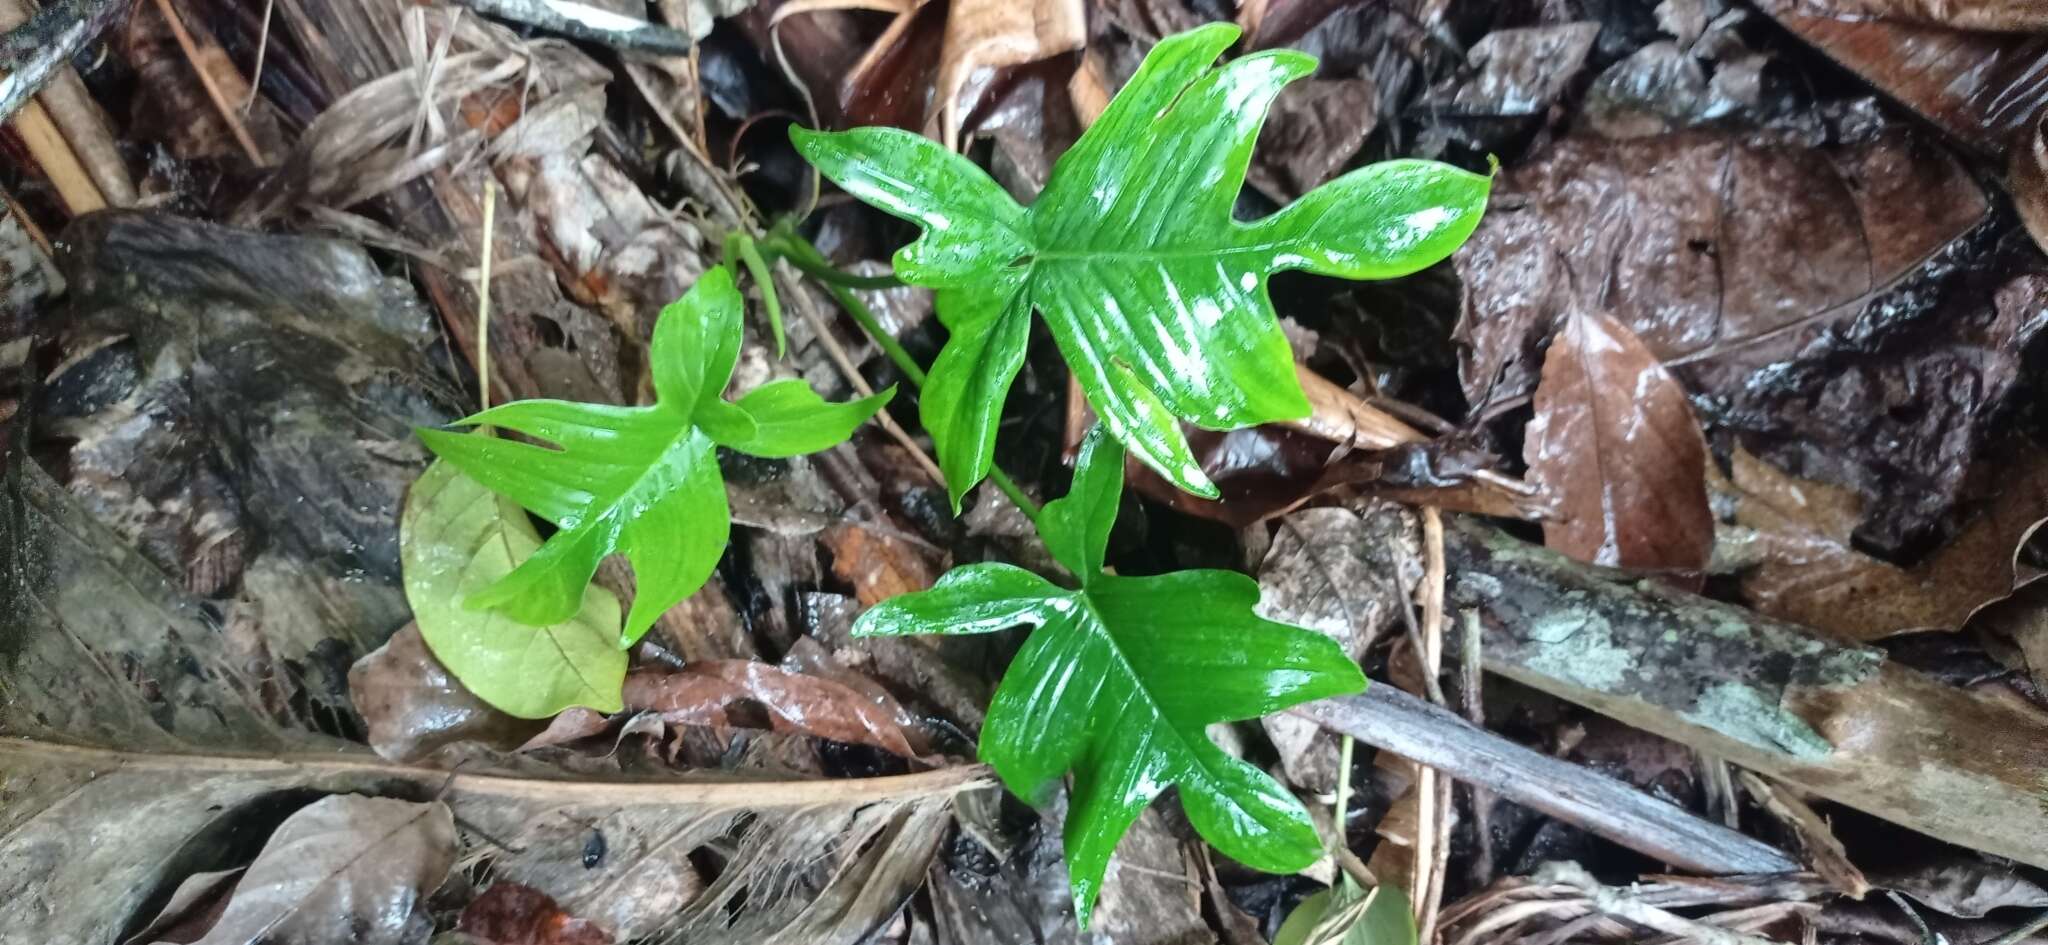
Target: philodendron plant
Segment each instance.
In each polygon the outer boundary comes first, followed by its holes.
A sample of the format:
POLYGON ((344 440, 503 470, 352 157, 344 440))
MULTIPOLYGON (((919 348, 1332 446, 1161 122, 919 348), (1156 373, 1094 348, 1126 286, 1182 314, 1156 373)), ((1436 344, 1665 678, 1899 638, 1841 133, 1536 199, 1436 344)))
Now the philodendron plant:
MULTIPOLYGON (((986 562, 954 569, 929 590, 886 600, 858 619, 858 634, 973 633, 1035 626, 998 688, 981 735, 981 753, 1014 792, 1035 802, 1072 775, 1065 839, 1077 916, 1086 923, 1118 840, 1154 798, 1176 786, 1195 829, 1226 854, 1262 870, 1298 871, 1319 856, 1320 844, 1303 805, 1265 773, 1211 744, 1204 728, 1363 688, 1360 669, 1326 636, 1256 617, 1257 583, 1233 571, 1194 571, 1128 578, 1104 570, 1128 451, 1186 491, 1216 496, 1179 429, 1182 422, 1218 430, 1307 416, 1310 409, 1265 289, 1269 275, 1289 268, 1355 279, 1398 277, 1442 260, 1476 228, 1491 181, 1432 161, 1391 161, 1354 170, 1262 220, 1239 222, 1231 216, 1264 114, 1284 85, 1314 70, 1311 56, 1274 50, 1215 65, 1239 31, 1217 24, 1165 39, 1055 169, 1038 200, 1022 208, 974 164, 914 134, 888 129, 793 133, 800 152, 849 192, 924 229, 894 260, 901 281, 932 288, 949 340, 924 382, 919 406, 955 506, 991 471, 995 432, 1007 392, 1023 361, 1034 310, 1045 322, 1100 421, 1084 443, 1071 491, 1033 516, 1042 540, 1079 586, 1067 588, 1013 566, 986 562)), ((427 644, 474 692, 510 713, 541 718, 572 704, 616 711, 625 647, 707 579, 728 542, 729 516, 714 450, 789 457, 843 442, 890 394, 831 405, 798 381, 773 382, 729 403, 723 393, 740 347, 742 298, 722 266, 661 314, 650 353, 656 404, 633 408, 543 400, 508 403, 462 420, 476 432, 420 431, 441 460, 417 484, 403 520, 407 590, 427 644), (619 552, 633 565, 638 592, 622 620, 617 599, 589 583, 601 559, 619 552), (558 529, 542 542, 525 512, 558 529), (491 428, 509 429, 548 446, 493 436, 491 428)), ((730 240, 758 277, 767 267, 743 233, 730 240)), ((894 342, 883 345, 914 380, 922 374, 894 342)), ((805 267, 828 268, 807 249, 805 267)))
POLYGON ((890 128, 860 128, 835 134, 793 129, 794 144, 827 178, 879 209, 920 225, 923 236, 895 253, 895 272, 904 282, 936 289, 937 313, 950 335, 924 387, 919 407, 956 505, 989 472, 1000 411, 1025 355, 1031 313, 1040 313, 1096 415, 1135 456, 1184 490, 1213 499, 1218 495, 1181 434, 1180 422, 1222 431, 1310 415, 1290 350, 1267 297, 1267 276, 1294 268, 1357 280, 1403 276, 1444 259, 1474 232, 1491 180, 1441 163, 1405 159, 1369 165, 1332 180, 1268 217, 1244 224, 1231 216, 1265 113, 1284 85, 1315 70, 1315 58, 1289 49, 1262 52, 1216 66, 1214 61, 1240 34, 1234 25, 1214 24, 1161 40, 1099 118, 1055 164, 1038 199, 1022 208, 978 166, 921 136, 890 128))
POLYGON ((1020 625, 1035 626, 995 691, 980 737, 980 753, 1016 795, 1041 802, 1069 770, 1073 779, 1063 837, 1076 914, 1085 925, 1118 840, 1157 796, 1176 785, 1189 822, 1224 854, 1254 868, 1283 873, 1305 869, 1321 855, 1321 843, 1308 813, 1294 796, 1261 770, 1212 744, 1204 729, 1213 723, 1252 719, 1313 699, 1360 692, 1367 683, 1358 667, 1329 636, 1255 616, 1260 587, 1250 578, 1234 571, 1192 570, 1131 578, 1104 571, 1105 550, 1122 491, 1124 450, 1098 426, 1087 435, 1069 494, 1045 506, 1035 525, 1046 547, 1080 585, 1070 590, 1011 564, 981 563, 952 569, 931 590, 892 597, 867 611, 855 622, 855 635, 973 634, 1020 625))

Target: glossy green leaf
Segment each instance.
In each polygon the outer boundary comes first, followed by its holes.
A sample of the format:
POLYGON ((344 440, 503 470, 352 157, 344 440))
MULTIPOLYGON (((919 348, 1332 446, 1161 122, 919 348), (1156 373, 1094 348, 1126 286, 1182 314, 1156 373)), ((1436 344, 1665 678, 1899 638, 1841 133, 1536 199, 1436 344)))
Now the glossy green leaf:
POLYGON ((1293 268, 1352 279, 1403 276, 1443 259, 1471 234, 1483 210, 1491 179, 1445 165, 1411 159, 1367 166, 1330 182, 1270 217, 1244 224, 1231 217, 1259 129, 1279 89, 1314 69, 1314 58, 1295 51, 1267 50, 1217 66, 1216 59, 1239 35, 1235 26, 1214 24, 1162 40, 1093 126, 1056 162, 1044 191, 1030 208, 1019 207, 993 180, 965 159, 909 132, 869 127, 835 134, 792 129, 797 148, 824 174, 856 197, 922 227, 922 237, 896 253, 896 273, 908 283, 939 288, 938 309, 952 336, 933 371, 923 415, 956 497, 986 474, 1000 399, 1023 356, 1023 311, 1038 310, 1096 412, 1129 450, 1184 490, 1215 497, 1179 430, 1180 421, 1219 430, 1306 416, 1310 412, 1265 288, 1270 273, 1293 268))
POLYGON ((1273 938, 1273 945, 1416 945, 1418 938, 1411 901, 1400 889, 1385 884, 1366 891, 1343 875, 1337 885, 1303 899, 1289 914, 1273 938))
POLYGON ((858 426, 893 398, 893 387, 861 399, 844 403, 827 403, 802 380, 788 379, 763 384, 732 405, 751 419, 751 429, 746 435, 722 439, 717 431, 707 430, 719 445, 752 455, 770 458, 791 457, 820 451, 845 441, 858 426))
POLYGON ((1153 799, 1176 784, 1190 822, 1218 849, 1245 864, 1279 873, 1300 870, 1316 860, 1322 848, 1306 811, 1293 796, 1259 769, 1220 750, 1204 734, 1209 724, 1254 718, 1301 702, 1360 691, 1366 679, 1334 641, 1320 634, 1256 617, 1257 583, 1236 572, 1197 570, 1147 577, 1122 577, 1100 570, 1122 483, 1123 450, 1098 428, 1087 438, 1071 494, 1045 507, 1040 532, 1060 560, 1082 577, 1083 589, 1067 591, 1007 564, 978 564, 955 569, 930 590, 892 598, 870 609, 856 622, 855 634, 972 633, 1035 625, 995 693, 981 736, 981 754, 1015 794, 1037 802, 1070 770, 1074 779, 1064 838, 1077 915, 1085 925, 1118 840, 1153 799))
POLYGON ((586 586, 579 609, 568 620, 542 627, 524 625, 493 611, 476 611, 465 606, 468 596, 506 576, 542 546, 538 534, 520 507, 480 485, 448 462, 435 462, 412 484, 401 519, 400 538, 405 591, 420 633, 432 653, 478 697, 503 712, 521 718, 548 718, 574 705, 611 713, 621 710, 621 687, 628 655, 617 646, 622 610, 614 595, 596 586, 586 586))
POLYGON ((808 391, 772 383, 733 404, 721 399, 739 354, 743 302, 728 270, 715 266, 679 301, 665 308, 654 332, 650 363, 658 402, 648 407, 627 407, 548 400, 517 401, 486 410, 458 422, 514 430, 552 446, 428 429, 418 431, 430 449, 480 483, 557 526, 558 531, 506 576, 466 597, 470 608, 493 608, 522 623, 549 627, 577 614, 589 582, 604 556, 621 552, 635 569, 636 595, 622 628, 620 646, 636 643, 660 614, 702 586, 721 556, 729 538, 730 514, 714 451, 718 441, 765 456, 792 456, 838 443, 885 402, 893 390, 850 404, 827 404, 808 391))

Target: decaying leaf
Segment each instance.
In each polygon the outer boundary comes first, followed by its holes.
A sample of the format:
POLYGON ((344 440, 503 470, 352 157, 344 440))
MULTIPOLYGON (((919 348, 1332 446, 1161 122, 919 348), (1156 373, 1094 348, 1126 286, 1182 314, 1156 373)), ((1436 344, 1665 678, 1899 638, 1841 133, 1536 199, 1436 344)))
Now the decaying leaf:
MULTIPOLYGON (((1970 30, 1885 17, 1832 15, 1865 3, 1804 0, 1768 0, 1757 5, 1787 29, 1970 146, 1985 153, 1999 155, 2048 106, 2048 38, 2029 31, 2002 33, 1970 30)), ((1947 20, 2032 6, 2026 3, 1922 3, 1917 0, 1875 0, 1867 5, 1889 8, 1888 12, 1945 9, 1947 20)))
POLYGON ((369 744, 381 757, 396 761, 415 761, 429 756, 446 745, 474 742, 510 749, 530 736, 539 723, 513 718, 475 695, 432 654, 415 625, 408 624, 378 649, 358 660, 349 671, 349 698, 366 725, 369 744))
POLYGON ((1509 403, 1532 390, 1541 349, 1569 311, 1603 311, 1631 329, 1685 384, 1703 420, 1776 463, 1859 490, 1868 500, 1858 539, 1887 553, 1905 553, 1941 531, 2019 378, 2019 351, 2044 320, 2039 258, 2004 247, 1984 227, 1985 197, 1952 156, 1923 138, 1894 130, 1825 151, 1752 137, 1691 133, 1627 142, 1562 140, 1531 163, 1501 174, 1503 197, 1458 260, 1464 283, 1462 381, 1474 404, 1509 403), (1898 214, 1901 204, 1926 207, 1926 213, 1898 214))
POLYGON ((1537 115, 1556 101, 1583 66, 1601 29, 1598 22, 1576 22, 1491 31, 1475 43, 1466 56, 1473 73, 1459 77, 1456 83, 1434 91, 1426 103, 1459 117, 1513 117, 1537 115))
MULTIPOLYGON (((1397 620, 1398 608, 1408 606, 1404 592, 1420 579, 1419 525, 1395 505, 1377 503, 1364 516, 1347 508, 1314 508, 1293 513, 1278 521, 1272 544, 1258 570, 1261 592, 1261 616, 1315 630, 1335 639, 1351 659, 1362 660, 1368 648, 1397 620)), ((1292 783, 1320 794, 1335 790, 1338 775, 1336 738, 1309 721, 1290 714, 1273 714, 1261 720, 1292 783)))
POLYGON ((439 802, 420 803, 358 795, 332 795, 316 801, 285 819, 244 873, 219 920, 196 945, 248 945, 255 942, 306 943, 350 942, 365 945, 394 945, 415 939, 432 924, 424 912, 424 899, 442 883, 456 857, 456 831, 449 807, 439 802))
POLYGON ((1852 533, 1862 514, 1862 500, 1849 490, 1792 476, 1738 448, 1731 457, 1730 494, 1736 501, 1732 520, 1754 534, 1756 564, 1742 575, 1742 589, 1753 607, 1764 613, 1824 630, 1843 638, 1867 641, 1915 630, 1957 630, 1975 611, 2039 577, 2040 571, 2015 560, 2019 549, 2048 514, 2048 455, 2028 447, 2005 455, 2003 485, 1954 538, 1913 566, 1901 567, 1865 554, 1854 546, 1852 533))
POLYGON ((842 683, 819 677, 789 672, 765 663, 735 660, 718 660, 693 663, 673 673, 637 672, 626 678, 623 701, 632 710, 657 713, 670 723, 726 727, 736 724, 729 712, 740 703, 756 704, 767 712, 771 728, 854 744, 868 745, 907 759, 924 759, 925 753, 913 748, 890 703, 885 705, 842 683))
POLYGON ((2048 890, 2008 865, 1973 855, 1952 854, 1934 857, 1931 861, 1903 869, 1890 870, 1872 877, 1877 886, 1902 892, 1928 907, 1958 918, 1976 918, 2000 908, 2040 909, 2048 906, 2048 890))
POLYGON ((1348 164, 1377 124, 1378 92, 1369 77, 1309 78, 1288 87, 1277 97, 1260 136, 1247 179, 1270 196, 1282 202, 1295 199, 1335 177, 1348 164))
POLYGON ((612 938, 602 927, 586 919, 570 916, 550 897, 538 890, 520 883, 500 882, 490 886, 466 906, 457 921, 456 929, 478 941, 479 945, 610 945, 612 938))
POLYGON ((1545 544, 1582 561, 1616 567, 1683 574, 1703 570, 1713 549, 1714 525, 1705 490, 1707 447, 1681 387, 1646 346, 1627 327, 1605 315, 1583 312, 1571 315, 1548 349, 1524 446, 1530 480, 1558 498, 1557 516, 1544 524, 1545 544))
POLYGON ((948 5, 944 39, 934 94, 941 139, 949 148, 957 148, 960 128, 971 102, 963 103, 960 97, 977 68, 1021 65, 1082 48, 1087 38, 1084 0, 953 0, 948 5))

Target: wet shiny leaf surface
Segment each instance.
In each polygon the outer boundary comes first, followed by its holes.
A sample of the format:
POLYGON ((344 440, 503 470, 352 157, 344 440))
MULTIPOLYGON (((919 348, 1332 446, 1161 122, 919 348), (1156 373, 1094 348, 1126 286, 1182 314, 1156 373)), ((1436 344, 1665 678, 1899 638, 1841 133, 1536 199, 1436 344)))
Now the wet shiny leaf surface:
POLYGON ((1213 430, 1307 416, 1288 347, 1265 291, 1266 276, 1289 268, 1354 279, 1388 278, 1414 272, 1449 255, 1477 225, 1489 179, 1430 161, 1395 161, 1363 167, 1316 189, 1276 214, 1247 224, 1231 216, 1265 112, 1283 87, 1313 70, 1314 58, 1288 50, 1256 54, 1216 67, 1215 58, 1237 38, 1237 28, 1214 24, 1163 40, 1082 139, 1057 162, 1038 201, 1024 209, 974 164, 906 131, 870 128, 832 134, 793 130, 798 149, 829 178, 868 203, 923 227, 924 236, 896 253, 896 273, 910 283, 938 288, 939 313, 954 337, 936 363, 921 407, 926 428, 933 431, 955 504, 989 470, 997 406, 1021 364, 1031 311, 1041 313, 1093 409, 1132 453, 1182 489, 1215 497, 1178 427, 1182 420, 1213 430))
POLYGON ((1548 349, 1524 448, 1532 481, 1558 497, 1558 518, 1545 524, 1545 545, 1589 563, 1634 569, 1696 573, 1706 565, 1713 544, 1714 524, 1705 489, 1707 447, 1681 387, 1635 334, 1611 318, 1593 313, 1571 316, 1548 349))
POLYGON ((1064 837, 1077 918, 1086 923, 1117 843, 1153 799, 1175 785, 1194 829, 1221 851, 1248 866, 1275 872, 1302 870, 1320 855, 1320 842, 1304 807, 1271 777, 1213 744, 1203 730, 1212 723, 1250 719, 1302 702, 1362 690, 1365 677, 1335 642, 1317 633, 1256 617, 1259 588, 1251 579, 1235 572, 1196 570, 1149 577, 1123 577, 1100 570, 1122 487, 1123 450, 1098 426, 1086 440, 1069 496, 1046 505, 1038 527, 1056 558, 1082 579, 1081 590, 1067 590, 1011 565, 986 563, 954 569, 930 591, 893 598, 861 615, 854 632, 861 635, 987 632, 1025 623, 1035 627, 995 693, 981 737, 981 754, 1018 796, 1041 802, 1069 770, 1074 778, 1064 837))
POLYGON ((728 270, 719 267, 708 270, 684 298, 665 309, 656 325, 651 354, 657 404, 638 408, 542 399, 510 403, 464 418, 463 424, 500 427, 554 444, 554 448, 425 428, 418 433, 437 454, 484 486, 558 526, 558 531, 501 579, 468 595, 467 608, 494 608, 518 622, 547 627, 571 620, 584 606, 586 588, 604 556, 621 552, 633 566, 638 589, 619 640, 623 646, 637 641, 663 612, 701 587, 724 551, 730 529, 730 512, 714 453, 714 445, 762 456, 787 456, 840 442, 887 401, 894 389, 849 404, 828 405, 807 389, 785 382, 763 386, 734 404, 721 398, 738 356, 743 304, 728 270))

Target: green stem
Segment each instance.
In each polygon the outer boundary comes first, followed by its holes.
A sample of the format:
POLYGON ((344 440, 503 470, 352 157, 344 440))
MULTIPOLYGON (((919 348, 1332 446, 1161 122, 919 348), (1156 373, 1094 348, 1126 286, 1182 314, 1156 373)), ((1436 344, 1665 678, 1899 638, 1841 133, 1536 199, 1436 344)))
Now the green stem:
POLYGON ((744 265, 759 288, 775 342, 778 360, 786 356, 786 342, 782 312, 769 267, 754 240, 744 232, 736 230, 728 235, 724 245, 728 261, 735 257, 744 265))
MULTIPOLYGON (((925 385, 927 374, 912 355, 885 329, 871 310, 845 282, 867 278, 844 273, 833 267, 814 246, 787 226, 778 225, 762 244, 779 258, 787 259, 801 271, 815 276, 820 271, 835 273, 840 279, 819 277, 835 300, 876 344, 911 384, 920 389, 925 385)), ((1040 508, 1001 468, 991 465, 988 479, 1001 491, 1035 524, 1039 518, 1040 508)), ((888 277, 889 285, 902 285, 892 277, 888 277)))

